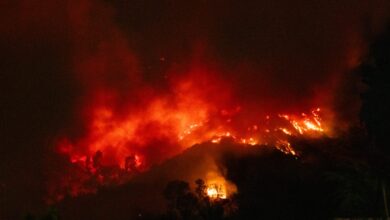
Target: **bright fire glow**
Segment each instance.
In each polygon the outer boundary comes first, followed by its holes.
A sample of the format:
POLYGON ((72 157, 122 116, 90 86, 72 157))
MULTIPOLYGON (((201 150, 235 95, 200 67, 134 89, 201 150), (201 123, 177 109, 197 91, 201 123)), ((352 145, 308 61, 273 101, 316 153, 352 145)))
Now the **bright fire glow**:
POLYGON ((215 163, 211 163, 213 164, 209 164, 209 169, 207 173, 205 178, 206 182, 205 194, 212 200, 222 199, 226 199, 232 195, 237 192, 237 188, 235 184, 225 179, 225 178, 221 173, 218 167, 215 163))
MULTIPOLYGON (((175 84, 174 94, 159 95, 149 100, 138 110, 129 109, 127 114, 118 116, 116 111, 112 106, 105 104, 98 104, 88 111, 91 119, 88 123, 86 135, 77 139, 73 139, 65 137, 58 141, 57 148, 59 152, 69 158, 69 162, 74 166, 82 170, 82 177, 68 177, 70 183, 63 183, 65 188, 72 188, 72 195, 96 191, 96 187, 101 185, 120 184, 129 180, 133 175, 146 170, 152 165, 158 163, 179 153, 195 144, 207 142, 218 145, 223 140, 228 139, 244 146, 262 145, 276 148, 282 152, 299 157, 288 139, 293 136, 317 137, 326 133, 320 108, 315 109, 308 113, 294 114, 279 114, 271 113, 261 117, 251 116, 252 120, 243 122, 239 119, 244 109, 240 106, 236 106, 229 108, 218 108, 224 106, 223 101, 219 100, 220 96, 214 101, 210 101, 210 94, 217 92, 203 89, 209 87, 218 87, 215 82, 201 88, 190 80, 185 80, 175 84), (89 189, 83 182, 90 182, 92 178, 96 185, 89 189)), ((222 184, 212 183, 206 191, 210 198, 227 198, 226 190, 222 184)), ((225 87, 214 89, 222 91, 225 87)), ((69 189, 63 189, 66 193, 69 189)))
POLYGON ((210 184, 212 185, 208 185, 206 191, 208 197, 212 199, 226 199, 227 197, 226 190, 224 186, 220 184, 210 184))

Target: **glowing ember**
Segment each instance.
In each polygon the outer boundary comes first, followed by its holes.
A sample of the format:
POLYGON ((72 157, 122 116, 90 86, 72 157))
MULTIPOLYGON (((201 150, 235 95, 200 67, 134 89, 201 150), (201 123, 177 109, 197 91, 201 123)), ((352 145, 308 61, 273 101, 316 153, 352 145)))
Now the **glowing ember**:
POLYGON ((284 133, 288 135, 292 135, 292 132, 285 128, 279 128, 279 130, 280 130, 284 133))

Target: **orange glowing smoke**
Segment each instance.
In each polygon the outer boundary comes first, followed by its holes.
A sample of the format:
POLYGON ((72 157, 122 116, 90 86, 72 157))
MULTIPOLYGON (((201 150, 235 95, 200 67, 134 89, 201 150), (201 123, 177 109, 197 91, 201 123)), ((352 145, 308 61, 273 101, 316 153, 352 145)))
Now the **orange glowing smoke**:
MULTIPOLYGON (((102 154, 99 164, 106 166, 117 166, 124 170, 129 157, 137 158, 135 162, 137 168, 141 170, 148 168, 151 164, 160 162, 165 159, 170 157, 195 144, 208 140, 207 136, 212 135, 209 130, 203 135, 198 132, 206 127, 217 110, 216 106, 218 103, 214 102, 210 102, 210 97, 206 98, 204 93, 208 93, 215 83, 211 82, 207 85, 209 89, 199 89, 193 80, 184 79, 174 85, 172 93, 159 95, 154 97, 149 100, 145 104, 134 109, 129 109, 128 113, 119 117, 113 107, 109 105, 100 104, 94 107, 89 114, 91 115, 91 121, 89 122, 87 135, 80 139, 73 141, 65 137, 59 141, 58 148, 59 152, 69 156, 69 160, 73 163, 85 164, 89 160, 93 159, 96 153, 102 154)), ((199 83, 199 78, 202 73, 194 72, 198 78, 195 82, 199 83)))
POLYGON ((81 162, 85 163, 87 159, 92 157, 96 152, 109 153, 110 158, 104 159, 104 164, 113 165, 117 165, 123 169, 125 168, 127 156, 132 155, 137 158, 136 167, 142 167, 142 158, 146 155, 140 155, 139 148, 146 147, 155 138, 164 137, 169 139, 172 143, 177 145, 184 149, 195 144, 209 141, 213 143, 218 143, 223 139, 231 139, 238 143, 249 145, 263 145, 283 146, 287 149, 281 151, 288 153, 295 154, 288 141, 288 136, 297 136, 302 135, 307 136, 322 135, 325 130, 321 124, 320 109, 312 110, 311 115, 303 113, 299 116, 295 115, 281 114, 274 118, 276 123, 289 122, 282 127, 270 127, 260 124, 263 123, 260 119, 257 124, 253 125, 254 130, 248 129, 244 135, 240 136, 241 132, 233 128, 230 130, 223 125, 212 126, 208 117, 208 112, 206 107, 199 106, 200 110, 195 111, 191 111, 186 108, 182 109, 172 109, 166 104, 164 100, 157 100, 152 102, 148 108, 143 112, 130 116, 122 121, 116 121, 111 111, 107 109, 97 109, 95 113, 95 119, 92 123, 92 132, 88 138, 75 145, 68 142, 60 142, 59 149, 61 153, 69 154, 71 163, 81 162), (139 129, 150 123, 157 123, 158 130, 152 130, 153 126, 149 130, 145 130, 145 134, 139 133, 139 129), (88 147, 84 153, 77 152, 76 147, 82 144, 88 147))

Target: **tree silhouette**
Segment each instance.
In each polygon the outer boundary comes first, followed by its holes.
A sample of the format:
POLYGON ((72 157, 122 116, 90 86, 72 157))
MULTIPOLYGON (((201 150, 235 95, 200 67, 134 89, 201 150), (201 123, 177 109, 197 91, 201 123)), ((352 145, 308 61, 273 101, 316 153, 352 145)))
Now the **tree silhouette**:
POLYGON ((200 179, 197 179, 195 182, 197 186, 196 187, 195 191, 197 195, 200 199, 204 199, 206 196, 206 186, 204 180, 200 179))
POLYGON ((197 203, 198 201, 195 195, 191 191, 188 183, 184 181, 179 180, 175 180, 168 183, 163 193, 165 198, 168 202, 168 215, 170 219, 190 219, 196 214, 197 208, 197 203))
POLYGON ((361 65, 360 70, 363 82, 368 86, 367 90, 362 95, 361 119, 366 127, 373 144, 373 147, 385 154, 390 155, 390 147, 388 146, 388 142, 390 135, 390 131, 389 127, 390 123, 390 105, 384 104, 390 100, 390 26, 371 46, 367 60, 361 65))
POLYGON ((175 180, 168 183, 163 193, 168 203, 168 212, 166 216, 167 219, 185 219, 208 220, 229 219, 230 216, 224 214, 228 213, 230 215, 235 211, 233 207, 232 200, 226 199, 222 199, 210 200, 206 193, 206 187, 205 182, 201 179, 197 179, 195 182, 196 186, 193 193, 191 190, 188 183, 184 181, 179 180, 175 180))
POLYGON ((367 89, 362 95, 361 119, 366 127, 371 141, 371 150, 375 156, 372 163, 381 179, 383 200, 385 209, 386 216, 389 217, 389 212, 387 206, 386 183, 389 179, 390 167, 389 158, 390 160, 390 148, 388 145, 390 134, 390 105, 384 104, 390 100, 390 25, 385 32, 371 45, 368 57, 365 63, 361 65, 360 70, 363 82, 367 85, 367 89))

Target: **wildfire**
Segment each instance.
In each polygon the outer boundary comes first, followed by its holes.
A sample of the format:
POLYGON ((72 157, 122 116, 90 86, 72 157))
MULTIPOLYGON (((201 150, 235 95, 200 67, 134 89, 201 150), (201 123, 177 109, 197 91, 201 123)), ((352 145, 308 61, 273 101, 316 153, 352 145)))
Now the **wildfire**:
MULTIPOLYGON (((284 114, 283 115, 279 115, 279 117, 288 120, 297 132, 302 135, 307 132, 312 132, 310 131, 319 132, 324 132, 324 130, 321 123, 321 119, 319 115, 319 114, 321 110, 320 108, 316 108, 316 109, 311 111, 311 115, 308 115, 304 113, 301 114, 301 118, 297 120, 297 117, 292 117, 288 115, 284 114)), ((289 131, 285 128, 281 128, 281 130, 287 134, 291 135, 291 132, 289 131)))
POLYGON ((206 180, 205 188, 204 193, 205 191, 206 196, 212 200, 226 199, 232 195, 233 194, 237 192, 237 188, 235 184, 225 179, 225 178, 218 167, 214 161, 213 163, 209 164, 207 173, 205 178, 206 180))
MULTIPOLYGON (((106 109, 97 111, 97 116, 93 122, 91 136, 77 143, 72 143, 67 138, 58 143, 59 152, 69 156, 69 161, 94 176, 98 176, 99 185, 114 182, 120 183, 128 178, 127 176, 146 170, 153 162, 143 150, 151 147, 157 138, 169 139, 164 144, 168 146, 177 145, 184 149, 197 143, 208 142, 218 144, 224 139, 228 139, 240 144, 249 146, 262 145, 274 147, 284 153, 298 156, 288 139, 292 136, 304 136, 308 137, 321 135, 325 132, 320 115, 321 111, 318 107, 309 114, 303 113, 299 115, 287 114, 267 115, 266 121, 258 120, 245 129, 239 129, 222 124, 215 126, 205 113, 200 114, 193 114, 184 109, 169 109, 165 106, 163 101, 159 100, 153 104, 144 112, 139 115, 133 116, 123 121, 116 121, 111 111, 106 109), (117 167, 109 172, 103 167, 117 167), (150 123, 155 124, 159 128, 150 127, 150 123), (144 126, 149 126, 148 130, 143 130, 144 126), (158 117, 154 111, 158 111, 158 117), (190 116, 195 117, 193 121, 190 116), (148 135, 151 130, 153 134, 148 135)), ((223 185, 212 183, 206 190, 210 198, 227 198, 223 185)), ((234 115, 229 115, 230 122, 234 120, 234 115)))
POLYGON ((226 199, 227 197, 226 190, 224 186, 225 185, 217 184, 212 184, 207 186, 206 191, 207 196, 211 199, 226 199))
MULTIPOLYGON (((278 117, 273 117, 273 126, 260 120, 253 125, 247 128, 245 133, 236 130, 220 131, 222 129, 210 130, 202 135, 192 137, 191 134, 196 133, 196 129, 200 129, 208 124, 204 123, 195 124, 196 126, 192 125, 187 129, 192 131, 186 133, 189 135, 181 136, 180 141, 186 138, 194 140, 198 143, 209 141, 216 144, 220 143, 222 139, 230 139, 238 143, 246 145, 270 145, 275 147, 285 153, 288 154, 296 155, 296 153, 288 140, 290 136, 302 136, 313 137, 324 134, 325 130, 321 122, 322 120, 320 116, 321 109, 317 107, 314 111, 313 109, 310 114, 302 113, 300 115, 288 114, 278 114, 278 117), (285 126, 278 127, 281 123, 285 126), (264 129, 258 129, 262 127, 264 129)), ((271 116, 267 115, 266 120, 270 120, 271 116)))
MULTIPOLYGON (((258 145, 274 147, 284 153, 299 156, 290 142, 290 138, 296 136, 315 137, 326 133, 320 108, 316 108, 308 113, 294 114, 279 114, 271 113, 261 117, 250 116, 253 120, 244 122, 240 120, 243 107, 237 105, 230 108, 218 108, 225 105, 210 100, 210 91, 201 89, 190 80, 185 80, 176 85, 174 94, 159 95, 149 100, 142 106, 142 110, 129 109, 127 114, 117 116, 115 109, 111 106, 106 104, 100 104, 90 110, 91 119, 88 123, 86 135, 74 140, 65 137, 59 140, 57 144, 58 152, 69 158, 69 162, 83 171, 84 178, 75 177, 76 181, 95 181, 97 185, 118 184, 128 181, 133 175, 146 170, 151 166, 175 155, 196 144, 207 142, 218 144, 225 138, 248 147, 258 145)), ((219 183, 210 183, 206 193, 212 198, 227 198, 226 189, 219 183)), ((212 87, 217 85, 214 81, 204 87, 212 87)), ((96 191, 84 189, 74 190, 80 192, 96 191)), ((81 187, 88 184, 80 183, 81 187)))

